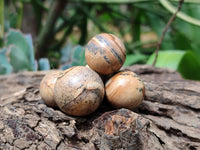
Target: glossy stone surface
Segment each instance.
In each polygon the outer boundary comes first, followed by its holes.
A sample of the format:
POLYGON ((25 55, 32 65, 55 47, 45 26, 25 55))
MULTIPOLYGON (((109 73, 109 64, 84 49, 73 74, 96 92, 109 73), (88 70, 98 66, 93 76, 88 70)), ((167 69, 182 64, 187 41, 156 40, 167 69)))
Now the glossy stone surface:
POLYGON ((105 88, 106 92, 106 96, 111 105, 116 108, 124 108, 133 109, 139 106, 142 102, 144 97, 145 87, 142 80, 140 78, 136 73, 126 70, 128 71, 122 71, 116 74, 109 79, 106 83, 105 88))
POLYGON ((57 104, 62 111, 69 115, 78 116, 84 116, 90 114, 96 110, 98 108, 102 101, 104 96, 104 86, 103 82, 98 74, 90 68, 82 66, 77 66, 68 69, 64 71, 64 74, 57 79, 54 90, 54 97, 57 104))
POLYGON ((51 107, 57 107, 57 105, 55 101, 54 100, 53 92, 54 90, 54 86, 58 76, 60 75, 58 74, 60 74, 64 71, 58 70, 55 70, 48 72, 43 78, 40 83, 40 94, 42 99, 45 103, 47 105, 51 107))
POLYGON ((86 46, 85 55, 86 61, 89 67, 101 74, 107 75, 113 73, 117 71, 121 68, 125 61, 126 56, 126 52, 125 47, 121 40, 119 38, 112 34, 103 33, 98 35, 97 35, 90 40, 86 46))

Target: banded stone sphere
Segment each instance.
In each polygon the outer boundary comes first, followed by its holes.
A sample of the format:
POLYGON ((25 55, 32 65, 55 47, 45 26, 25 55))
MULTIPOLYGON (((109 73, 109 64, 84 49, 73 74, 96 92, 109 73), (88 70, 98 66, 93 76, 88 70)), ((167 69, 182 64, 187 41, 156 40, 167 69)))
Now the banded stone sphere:
POLYGON ((125 61, 126 56, 126 52, 125 47, 121 40, 117 37, 115 35, 106 33, 102 33, 93 37, 88 43, 86 46, 85 53, 85 58, 87 63, 90 68, 94 70, 100 74, 106 75, 111 74, 117 71, 121 68, 125 61))
POLYGON ((105 91, 104 90, 104 86, 103 82, 98 74, 90 68, 82 66, 75 66, 77 67, 72 67, 64 71, 63 75, 58 78, 55 85, 54 92, 54 97, 57 104, 60 109, 64 112, 69 115, 78 116, 83 116, 88 115, 95 111, 99 106, 103 100, 105 91))
POLYGON ((131 71, 125 70, 127 71, 122 71, 118 73, 113 76, 107 81, 105 86, 106 96, 109 103, 115 108, 124 108, 131 109, 131 110, 139 106, 142 102, 144 98, 145 88, 144 84, 140 77, 135 73, 131 71))
POLYGON ((48 72, 43 78, 40 83, 40 89, 39 87, 40 93, 40 95, 42 99, 45 103, 47 105, 51 107, 57 107, 57 105, 55 101, 54 100, 53 91, 54 93, 54 86, 58 77, 63 71, 59 70, 55 70, 48 72))

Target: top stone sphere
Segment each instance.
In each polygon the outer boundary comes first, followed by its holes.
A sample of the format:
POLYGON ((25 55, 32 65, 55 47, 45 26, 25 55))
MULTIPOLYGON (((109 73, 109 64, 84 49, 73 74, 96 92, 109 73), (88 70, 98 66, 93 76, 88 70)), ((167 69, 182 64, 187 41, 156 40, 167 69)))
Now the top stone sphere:
POLYGON ((111 74, 117 71, 121 68, 125 61, 126 56, 126 52, 125 47, 121 40, 117 37, 115 35, 106 33, 102 33, 93 37, 88 43, 86 46, 85 53, 85 58, 87 63, 89 67, 100 74, 105 75, 111 74))

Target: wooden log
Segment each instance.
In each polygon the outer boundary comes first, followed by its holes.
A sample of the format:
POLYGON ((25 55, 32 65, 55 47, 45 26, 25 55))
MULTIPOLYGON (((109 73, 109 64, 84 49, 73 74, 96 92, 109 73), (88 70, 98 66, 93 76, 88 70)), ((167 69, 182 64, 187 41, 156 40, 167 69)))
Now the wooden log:
POLYGON ((74 117, 66 115, 58 109, 54 109, 46 106, 40 96, 38 87, 41 80, 47 72, 26 72, 0 76, 0 149, 20 149, 35 150, 51 149, 94 150, 98 149, 107 150, 133 150, 146 150, 153 149, 174 150, 178 149, 191 150, 200 150, 200 82, 196 81, 184 80, 177 72, 166 69, 161 69, 143 65, 135 65, 127 68, 139 74, 144 81, 146 89, 145 99, 141 105, 136 110, 118 109, 113 109, 105 100, 97 111, 86 117, 74 117))

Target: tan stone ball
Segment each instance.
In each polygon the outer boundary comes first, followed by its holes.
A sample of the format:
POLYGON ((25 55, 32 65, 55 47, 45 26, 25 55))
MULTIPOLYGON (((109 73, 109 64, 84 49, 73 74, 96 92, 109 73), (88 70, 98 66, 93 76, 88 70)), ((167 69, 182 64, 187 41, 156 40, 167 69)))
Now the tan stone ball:
POLYGON ((113 73, 117 71, 121 68, 125 61, 126 56, 126 52, 125 47, 121 40, 116 36, 112 34, 104 33, 103 33, 93 37, 88 43, 86 46, 85 53, 85 58, 87 63, 90 68, 101 74, 107 75, 113 73))
POLYGON ((140 77, 135 73, 131 71, 125 70, 127 71, 122 71, 118 73, 113 76, 107 81, 105 86, 106 96, 110 104, 115 108, 122 108, 133 109, 139 106, 142 102, 144 98, 145 88, 144 84, 140 77))
POLYGON ((53 91, 54 93, 54 86, 58 76, 64 71, 58 70, 52 70, 54 71, 49 71, 43 78, 40 83, 40 89, 39 87, 41 97, 42 99, 45 103, 47 105, 51 107, 57 107, 57 105, 55 101, 54 100, 53 91))
POLYGON ((69 115, 78 116, 83 116, 88 115, 95 111, 99 106, 103 100, 105 91, 104 90, 104 86, 103 82, 98 74, 90 68, 82 66, 75 66, 77 67, 72 67, 64 71, 63 75, 58 78, 55 85, 54 92, 54 97, 57 104, 60 109, 64 112, 69 115))

